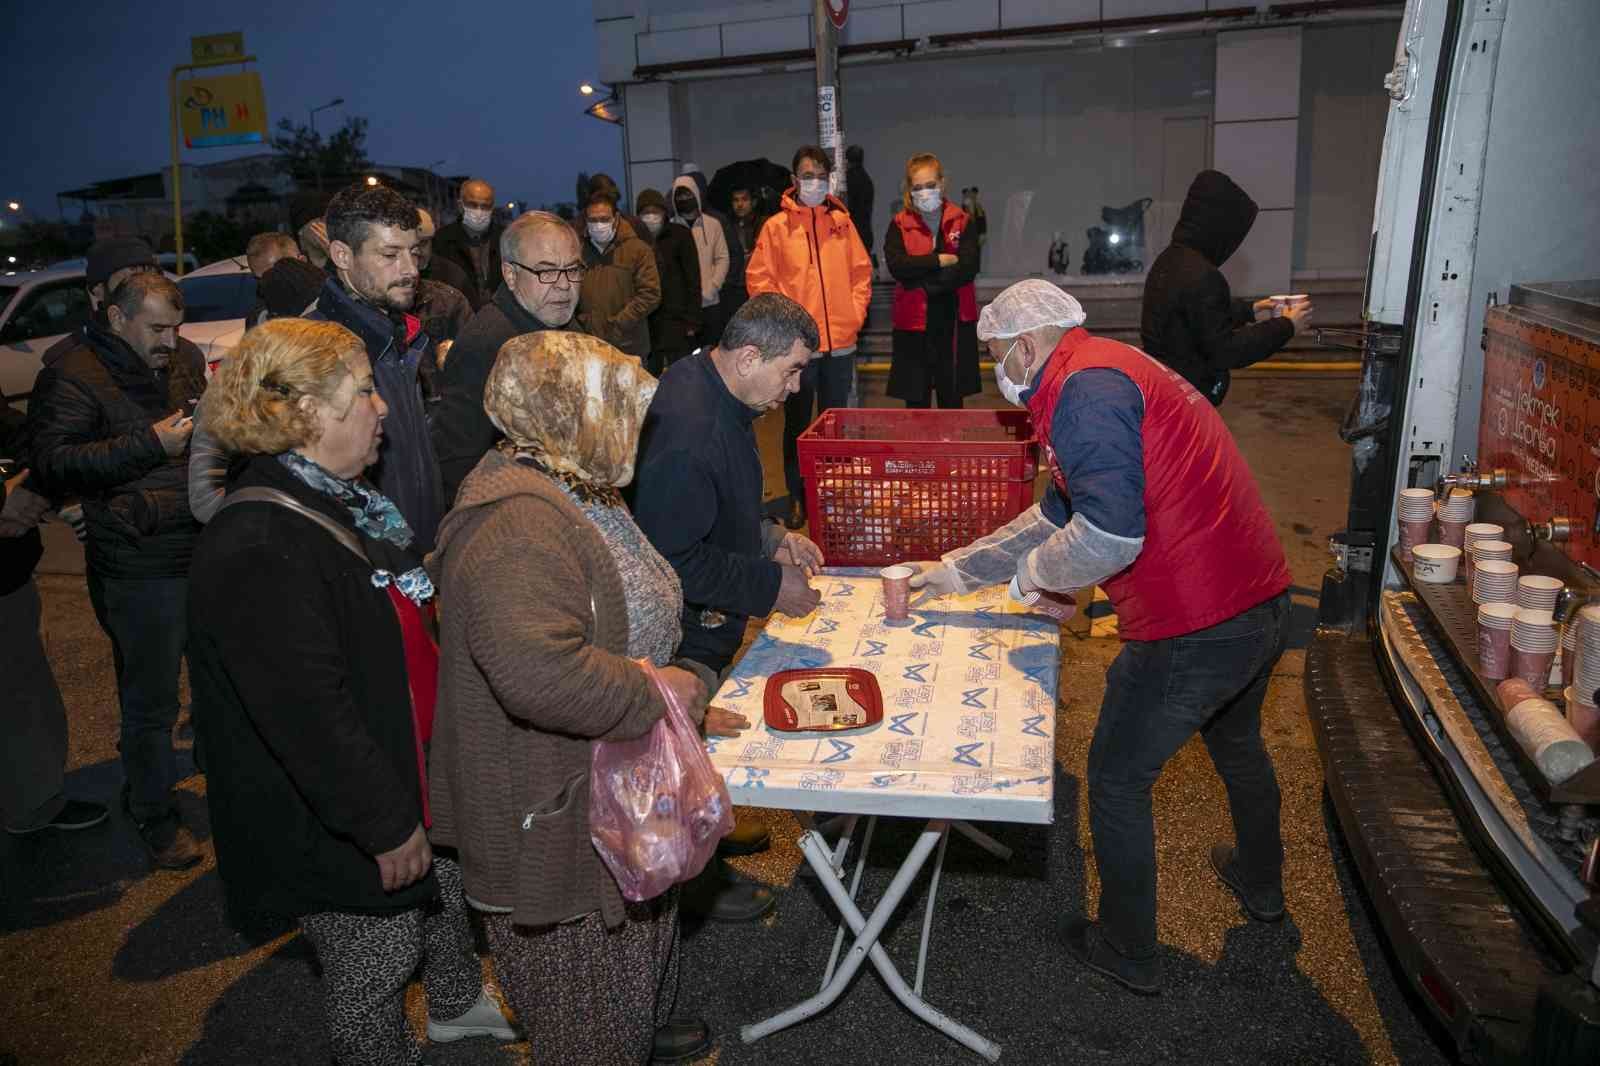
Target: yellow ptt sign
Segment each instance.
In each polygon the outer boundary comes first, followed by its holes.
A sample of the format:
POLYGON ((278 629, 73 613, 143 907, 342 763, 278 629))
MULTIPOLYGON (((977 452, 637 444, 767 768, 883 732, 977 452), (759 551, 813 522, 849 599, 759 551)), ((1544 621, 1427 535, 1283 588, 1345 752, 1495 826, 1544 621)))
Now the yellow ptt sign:
POLYGON ((216 147, 265 142, 268 137, 268 120, 260 74, 253 72, 192 78, 178 82, 178 108, 185 147, 190 148, 216 147))

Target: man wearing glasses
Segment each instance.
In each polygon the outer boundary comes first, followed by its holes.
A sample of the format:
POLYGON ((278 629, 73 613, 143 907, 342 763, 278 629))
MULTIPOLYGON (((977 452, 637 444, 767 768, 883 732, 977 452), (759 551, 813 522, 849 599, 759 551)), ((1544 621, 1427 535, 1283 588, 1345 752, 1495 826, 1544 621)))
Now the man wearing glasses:
POLYGON ((553 214, 534 210, 520 216, 505 229, 499 241, 501 284, 489 302, 477 312, 459 335, 435 383, 441 396, 432 427, 447 504, 453 504, 459 485, 501 436, 483 409, 484 386, 501 346, 509 339, 532 332, 578 328, 573 320, 585 272, 577 236, 568 224, 553 214))

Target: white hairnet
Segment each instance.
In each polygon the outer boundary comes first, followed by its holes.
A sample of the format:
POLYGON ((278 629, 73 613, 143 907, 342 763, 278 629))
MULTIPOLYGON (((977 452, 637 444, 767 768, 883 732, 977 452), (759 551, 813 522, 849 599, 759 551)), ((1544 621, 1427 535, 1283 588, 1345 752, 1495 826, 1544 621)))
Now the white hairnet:
POLYGON ((1041 279, 1028 279, 1009 286, 982 310, 977 327, 978 339, 982 341, 998 338, 1012 338, 1045 326, 1055 326, 1068 329, 1082 325, 1087 318, 1079 302, 1057 286, 1041 279))

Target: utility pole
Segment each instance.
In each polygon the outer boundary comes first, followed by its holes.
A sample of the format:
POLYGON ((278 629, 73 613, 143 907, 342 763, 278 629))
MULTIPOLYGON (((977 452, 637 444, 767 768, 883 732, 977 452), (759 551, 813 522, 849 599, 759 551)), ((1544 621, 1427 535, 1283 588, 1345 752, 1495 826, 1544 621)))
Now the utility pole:
POLYGON ((845 163, 843 157, 844 142, 840 117, 838 79, 838 39, 849 0, 813 0, 813 26, 817 95, 818 145, 828 154, 832 164, 830 179, 831 192, 842 199, 846 191, 845 163))

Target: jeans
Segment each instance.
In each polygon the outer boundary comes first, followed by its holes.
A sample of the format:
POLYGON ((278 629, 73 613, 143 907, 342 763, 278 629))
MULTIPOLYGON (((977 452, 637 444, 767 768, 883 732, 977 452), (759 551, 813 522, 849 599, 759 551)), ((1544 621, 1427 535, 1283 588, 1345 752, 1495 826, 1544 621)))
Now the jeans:
POLYGON ((39 826, 55 818, 64 804, 62 786, 68 741, 67 715, 41 639, 41 605, 37 589, 31 577, 18 589, 0 597, 0 633, 4 633, 8 693, 0 723, 6 738, 0 746, 0 806, 8 827, 20 830, 39 826))
POLYGON ((112 642, 120 708, 119 750, 129 791, 129 808, 136 821, 146 821, 176 811, 172 790, 178 777, 173 735, 179 712, 179 672, 187 641, 188 578, 123 579, 103 577, 91 571, 88 578, 90 597, 98 620, 112 642))
POLYGON ((1260 713, 1272 671, 1286 644, 1290 606, 1287 592, 1208 629, 1165 640, 1126 643, 1107 673, 1107 688, 1089 753, 1088 766, 1090 821, 1101 886, 1099 924, 1110 945, 1127 958, 1147 958, 1156 952, 1156 863, 1151 791, 1165 763, 1198 731, 1226 788, 1237 842, 1236 871, 1248 889, 1280 889, 1283 852, 1280 829, 1280 792, 1260 732, 1260 713))
POLYGON ((797 441, 799 437, 811 424, 814 400, 820 411, 850 406, 855 390, 855 352, 834 356, 826 355, 813 359, 802 372, 799 390, 786 399, 783 444, 785 479, 791 498, 803 500, 804 484, 800 470, 797 441))

